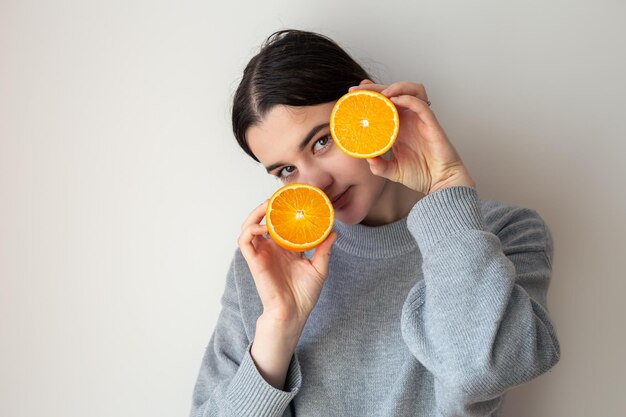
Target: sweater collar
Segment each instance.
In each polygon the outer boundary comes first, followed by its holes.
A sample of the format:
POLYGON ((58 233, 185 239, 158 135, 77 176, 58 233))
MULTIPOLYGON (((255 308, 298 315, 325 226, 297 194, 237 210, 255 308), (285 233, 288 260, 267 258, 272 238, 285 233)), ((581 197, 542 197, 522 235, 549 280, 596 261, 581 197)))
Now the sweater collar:
POLYGON ((338 234, 338 238, 334 245, 344 251, 356 256, 368 258, 389 258, 404 254, 417 249, 417 243, 407 227, 407 216, 401 219, 389 224, 378 226, 368 226, 361 224, 347 224, 335 219, 333 229, 338 234))

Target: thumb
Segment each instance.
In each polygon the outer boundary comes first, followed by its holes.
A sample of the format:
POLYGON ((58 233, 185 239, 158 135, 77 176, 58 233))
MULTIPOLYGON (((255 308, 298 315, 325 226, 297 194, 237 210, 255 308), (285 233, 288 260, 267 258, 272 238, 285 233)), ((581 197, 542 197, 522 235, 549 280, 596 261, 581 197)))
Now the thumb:
POLYGON ((337 233, 333 231, 328 236, 321 244, 317 246, 311 262, 314 267, 320 274, 322 276, 326 278, 329 272, 329 264, 332 246, 338 237, 337 233))
POLYGON ((367 158, 370 169, 373 174, 392 180, 395 180, 392 178, 394 171, 394 164, 398 162, 395 159, 388 161, 384 159, 380 156, 373 158, 367 158))

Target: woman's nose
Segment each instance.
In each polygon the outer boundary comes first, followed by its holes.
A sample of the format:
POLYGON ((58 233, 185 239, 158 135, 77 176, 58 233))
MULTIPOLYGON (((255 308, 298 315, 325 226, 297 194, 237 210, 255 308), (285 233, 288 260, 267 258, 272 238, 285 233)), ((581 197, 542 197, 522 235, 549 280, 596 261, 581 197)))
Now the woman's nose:
POLYGON ((321 189, 326 192, 331 186, 333 182, 332 175, 328 171, 321 169, 313 169, 308 172, 304 181, 309 184, 317 187, 321 189))

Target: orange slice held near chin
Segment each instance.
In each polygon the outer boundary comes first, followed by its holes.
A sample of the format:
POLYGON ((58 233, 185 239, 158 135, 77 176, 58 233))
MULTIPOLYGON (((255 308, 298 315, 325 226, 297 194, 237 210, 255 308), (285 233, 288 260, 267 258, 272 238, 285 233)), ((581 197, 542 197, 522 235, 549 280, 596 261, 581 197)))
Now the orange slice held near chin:
POLYGON ((266 210, 266 223, 268 232, 275 243, 287 250, 301 252, 314 248, 323 242, 331 232, 334 222, 334 209, 329 198, 320 188, 305 183, 293 183, 280 188, 270 197, 266 210))
POLYGON ((398 111, 394 103, 381 93, 368 90, 355 90, 344 95, 337 101, 332 111, 330 119, 330 129, 334 142, 344 153, 356 158, 372 158, 382 155, 390 149, 395 141, 400 126, 398 111))

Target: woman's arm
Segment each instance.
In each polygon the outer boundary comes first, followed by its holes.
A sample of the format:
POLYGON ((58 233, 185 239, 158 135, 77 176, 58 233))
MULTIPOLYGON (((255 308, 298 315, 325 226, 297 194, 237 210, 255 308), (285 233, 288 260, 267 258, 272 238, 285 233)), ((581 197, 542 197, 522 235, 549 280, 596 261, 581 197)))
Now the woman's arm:
POLYGON ((263 236, 267 231, 267 226, 260 223, 264 217, 268 199, 251 212, 244 223, 237 242, 239 246, 228 273, 226 289, 222 298, 222 310, 214 333, 204 355, 193 397, 192 416, 220 416, 241 415, 277 417, 281 415, 298 391, 301 383, 300 371, 294 352, 307 319, 318 299, 327 276, 332 245, 338 237, 333 231, 326 240, 317 247, 314 256, 309 260, 300 253, 288 251, 263 236), (237 288, 237 270, 249 270, 264 310, 257 319, 254 342, 249 339, 243 325, 237 288))
POLYGON ((246 263, 243 257, 238 250, 228 272, 225 291, 221 299, 222 308, 215 329, 205 350, 193 392, 190 417, 209 416, 238 416, 243 415, 266 416, 292 416, 287 407, 300 388, 301 382, 300 368, 296 357, 292 354, 285 353, 287 365, 281 389, 276 388, 266 381, 264 376, 255 364, 250 352, 252 344, 245 331, 239 305, 236 277, 236 270, 246 263))
POLYGON ((521 208, 500 206, 489 216, 495 233, 488 231, 480 208, 476 189, 461 186, 442 189, 421 199, 410 212, 407 224, 422 253, 423 278, 410 292, 403 306, 402 319, 403 338, 411 352, 435 377, 438 406, 445 415, 480 416, 489 415, 498 405, 502 394, 509 388, 527 382, 552 368, 559 361, 560 349, 556 333, 547 310, 546 296, 550 280, 553 251, 552 238, 544 222, 535 211, 521 208))
POLYGON ((360 85, 351 89, 370 89, 380 92, 390 98, 400 110, 400 131, 393 149, 394 158, 388 161, 380 157, 367 160, 373 173, 425 194, 409 213, 407 224, 421 250, 423 279, 410 291, 403 307, 402 324, 403 337, 409 349, 434 375, 438 407, 443 415, 468 416, 488 416, 500 403, 500 395, 508 388, 525 382, 548 370, 559 360, 560 350, 556 334, 549 317, 545 301, 551 274, 552 241, 549 232, 541 218, 531 210, 511 211, 498 235, 487 230, 479 205, 475 182, 429 106, 429 100, 423 85, 409 82, 397 82, 385 87, 364 79, 360 85))

